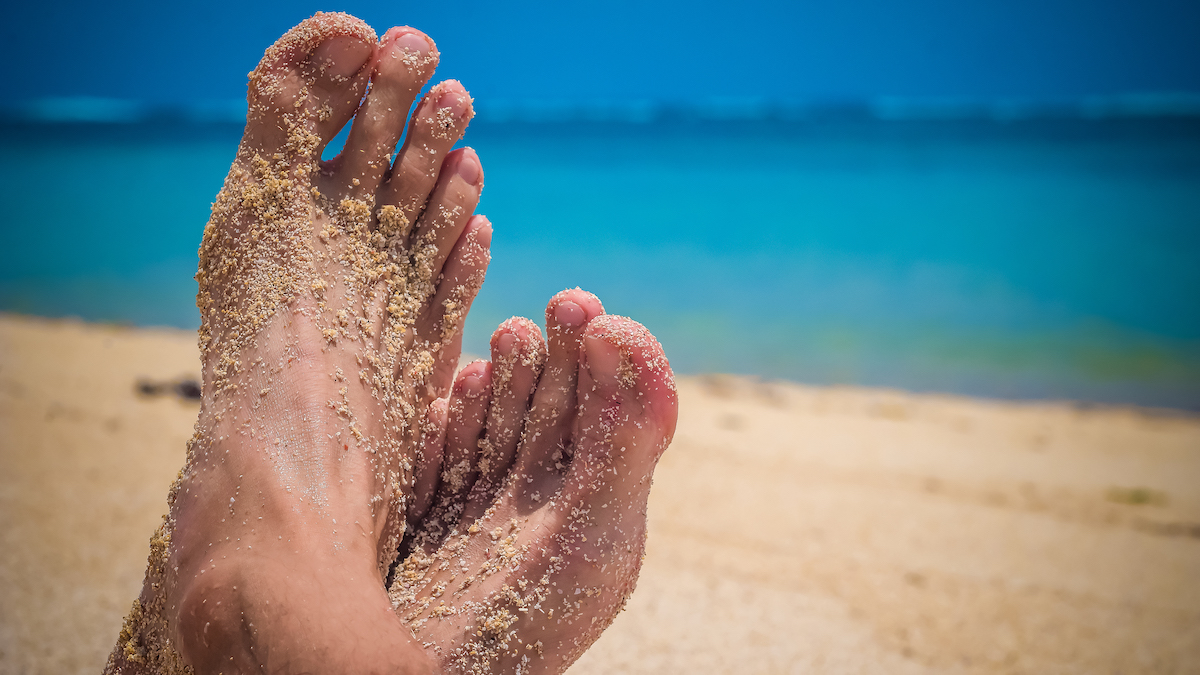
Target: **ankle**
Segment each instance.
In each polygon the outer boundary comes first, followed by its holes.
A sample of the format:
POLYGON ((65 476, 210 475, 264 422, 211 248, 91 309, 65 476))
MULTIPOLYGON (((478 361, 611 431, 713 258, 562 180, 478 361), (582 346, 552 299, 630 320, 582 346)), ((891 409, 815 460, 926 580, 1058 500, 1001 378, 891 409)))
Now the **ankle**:
POLYGON ((189 581, 177 586, 177 600, 174 604, 175 616, 171 623, 174 641, 185 661, 199 673, 228 669, 234 672, 251 672, 259 667, 254 658, 255 646, 253 639, 261 636, 254 629, 253 617, 247 617, 243 608, 253 608, 253 603, 247 602, 248 579, 239 565, 232 564, 203 570, 189 581))
POLYGON ((340 438, 337 431, 311 421, 316 414, 290 415, 279 432, 261 431, 253 435, 229 427, 228 420, 207 425, 212 431, 202 434, 180 487, 173 510, 175 515, 176 565, 187 567, 195 556, 211 557, 217 548, 228 548, 221 553, 232 558, 237 551, 279 550, 284 553, 318 550, 356 552, 375 559, 392 486, 380 484, 374 456, 340 438))
POLYGON ((174 611, 173 634, 182 656, 198 673, 223 672, 381 672, 414 673, 433 672, 433 667, 395 615, 376 571, 348 556, 308 556, 303 553, 287 557, 274 553, 239 557, 195 576, 185 588, 179 586, 174 611))

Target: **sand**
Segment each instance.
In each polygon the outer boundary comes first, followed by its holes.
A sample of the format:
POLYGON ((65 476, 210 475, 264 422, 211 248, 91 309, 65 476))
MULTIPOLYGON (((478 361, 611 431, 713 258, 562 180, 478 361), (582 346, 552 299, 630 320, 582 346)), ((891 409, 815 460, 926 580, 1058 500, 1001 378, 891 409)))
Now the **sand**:
MULTIPOLYGON (((650 503, 650 540, 641 582, 626 611, 570 673, 1152 673, 1200 673, 1200 419, 1176 414, 1053 403, 1011 403, 854 388, 817 388, 723 376, 680 378, 681 418, 676 440, 660 465, 650 503)), ((0 673, 99 673, 142 578, 148 541, 165 508, 165 491, 180 465, 199 405, 171 396, 143 397, 134 390, 138 378, 161 380, 199 374, 195 335, 181 331, 136 329, 0 315, 0 673)))

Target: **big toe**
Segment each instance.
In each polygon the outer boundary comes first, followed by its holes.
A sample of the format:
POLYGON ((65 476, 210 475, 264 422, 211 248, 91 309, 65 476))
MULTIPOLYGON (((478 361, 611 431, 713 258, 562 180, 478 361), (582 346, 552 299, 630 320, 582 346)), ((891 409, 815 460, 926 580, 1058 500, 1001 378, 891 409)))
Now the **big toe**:
POLYGON ((575 447, 565 491, 586 502, 619 492, 625 500, 644 501, 655 464, 673 438, 678 412, 677 394, 673 374, 660 344, 644 326, 628 318, 602 314, 588 324, 580 351, 579 406, 574 432, 575 447))
POLYGON ((366 88, 376 41, 376 34, 367 24, 347 14, 319 12, 289 31, 267 50, 257 67, 250 75, 246 143, 254 150, 264 155, 279 153, 318 157, 325 146, 353 115, 366 88))

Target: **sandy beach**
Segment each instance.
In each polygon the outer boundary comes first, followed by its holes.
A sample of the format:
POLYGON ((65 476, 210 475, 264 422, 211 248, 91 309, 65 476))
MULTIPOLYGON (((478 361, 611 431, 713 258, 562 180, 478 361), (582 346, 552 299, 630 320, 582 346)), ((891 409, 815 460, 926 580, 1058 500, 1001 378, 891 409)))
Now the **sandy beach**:
MULTIPOLYGON (((659 466, 650 503, 650 539, 642 579, 625 611, 571 674, 630 673, 1200 673, 1200 419, 1170 412, 1051 403, 1014 403, 856 388, 819 388, 725 376, 700 376, 680 380, 681 418, 675 441, 659 466)), ((185 331, 118 327, 0 315, 0 669, 4 673, 98 673, 142 580, 149 537, 165 509, 165 490, 180 468, 199 404, 174 395, 146 396, 135 390, 139 378, 162 382, 199 374, 195 336, 185 331)))

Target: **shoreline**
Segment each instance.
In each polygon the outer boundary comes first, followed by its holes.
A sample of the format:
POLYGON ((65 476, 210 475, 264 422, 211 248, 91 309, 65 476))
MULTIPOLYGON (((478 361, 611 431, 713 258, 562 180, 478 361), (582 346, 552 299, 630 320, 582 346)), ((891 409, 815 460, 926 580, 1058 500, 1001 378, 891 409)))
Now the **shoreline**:
MULTIPOLYGON (((908 389, 901 386, 864 384, 818 383, 781 379, 769 379, 752 374, 713 372, 677 374, 677 378, 701 381, 712 380, 742 380, 765 386, 778 386, 830 391, 890 394, 904 396, 1021 406, 1061 406, 1090 411, 1127 411, 1152 417, 1200 419, 1200 408, 1146 405, 1129 402, 1115 402, 1053 397, 1044 398, 991 396, 932 389, 908 389)), ((157 324, 143 325, 128 321, 110 321, 85 319, 75 315, 47 316, 0 309, 0 321, 10 320, 52 326, 85 326, 118 331, 137 331, 195 339, 196 330, 157 324)), ((485 357, 464 351, 460 359, 460 365, 485 357)), ((199 382, 198 368, 194 377, 199 382)))
MULTIPOLYGON (((806 668, 830 672, 935 673, 1064 672, 1193 672, 1200 668, 1200 418, 1190 412, 1052 401, 1007 401, 856 387, 818 387, 724 375, 680 376, 681 418, 676 439, 660 465, 650 501, 650 538, 643 576, 627 610, 570 672, 579 675, 606 672, 788 672, 806 668)), ((165 490, 179 468, 199 405, 178 395, 146 396, 134 391, 139 377, 161 382, 199 374, 195 335, 179 329, 138 328, 0 314, 0 512, 5 514, 0 535, 10 552, 0 564, 0 657, 13 672, 95 672, 101 667, 142 578, 149 537, 165 508, 165 490)))

